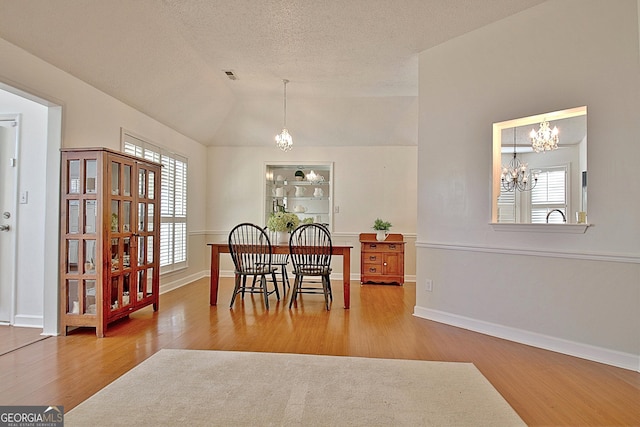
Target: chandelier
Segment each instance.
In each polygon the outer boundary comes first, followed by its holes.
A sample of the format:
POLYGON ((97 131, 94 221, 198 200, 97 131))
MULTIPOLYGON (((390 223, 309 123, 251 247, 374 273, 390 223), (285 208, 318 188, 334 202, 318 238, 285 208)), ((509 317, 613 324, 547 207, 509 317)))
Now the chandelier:
POLYGON ((513 191, 516 189, 520 191, 529 191, 536 186, 538 179, 538 174, 529 172, 527 163, 521 162, 516 155, 516 128, 514 127, 513 157, 507 166, 502 166, 501 180, 503 189, 509 192, 513 191))
POLYGON ((533 128, 529 136, 531 140, 533 149, 536 153, 553 150, 557 149, 559 140, 558 134, 559 132, 557 127, 555 127, 551 130, 547 121, 543 120, 537 132, 533 128))
POLYGON ((289 80, 283 78, 284 88, 284 115, 283 128, 280 134, 276 135, 275 140, 276 146, 285 152, 291 150, 293 145, 292 137, 291 136, 286 128, 286 86, 289 80))

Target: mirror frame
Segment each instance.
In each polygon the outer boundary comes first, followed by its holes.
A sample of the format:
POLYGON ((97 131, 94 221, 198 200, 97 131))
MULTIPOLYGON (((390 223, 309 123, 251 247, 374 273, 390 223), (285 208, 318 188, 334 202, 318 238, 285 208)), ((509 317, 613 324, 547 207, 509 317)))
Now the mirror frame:
POLYGON ((501 182, 502 160, 502 130, 512 128, 532 125, 536 126, 545 120, 552 122, 557 120, 569 118, 583 115, 587 115, 587 106, 583 106, 568 109, 540 114, 493 123, 492 187, 491 201, 492 205, 491 220, 492 227, 497 231, 553 231, 577 233, 584 233, 589 224, 577 224, 568 222, 563 224, 516 223, 497 223, 498 205, 498 198, 500 194, 501 182))

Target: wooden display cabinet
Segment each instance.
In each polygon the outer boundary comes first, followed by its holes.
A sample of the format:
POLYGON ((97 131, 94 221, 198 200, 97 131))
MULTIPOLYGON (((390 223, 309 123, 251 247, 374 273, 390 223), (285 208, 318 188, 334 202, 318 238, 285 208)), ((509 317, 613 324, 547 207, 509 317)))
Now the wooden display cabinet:
POLYGON ((361 283, 396 283, 400 285, 404 284, 404 249, 406 242, 404 242, 402 234, 389 234, 384 241, 377 241, 375 233, 360 233, 361 251, 361 283))
POLYGON ((61 192, 60 293, 61 328, 66 336, 69 327, 95 327, 97 337, 104 337, 108 324, 148 305, 153 305, 154 312, 158 310, 159 292, 159 228, 161 165, 105 148, 62 149, 61 192))

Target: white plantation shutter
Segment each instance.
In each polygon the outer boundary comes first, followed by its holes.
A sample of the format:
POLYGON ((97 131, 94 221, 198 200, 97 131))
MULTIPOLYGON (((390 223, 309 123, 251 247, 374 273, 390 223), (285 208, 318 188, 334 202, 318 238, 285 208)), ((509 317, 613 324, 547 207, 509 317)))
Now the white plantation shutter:
POLYGON ((186 266, 187 254, 187 158, 170 152, 139 138, 123 132, 123 152, 159 163, 163 164, 161 179, 160 212, 160 265, 163 272, 175 270, 186 266))
MULTIPOLYGON (((531 223, 546 223, 547 214, 554 209, 558 209, 567 215, 567 166, 548 168, 543 169, 539 172, 537 185, 531 192, 531 223)), ((549 223, 563 223, 562 216, 556 212, 549 217, 549 223)))
POLYGON ((500 223, 516 223, 516 205, 515 190, 510 192, 505 190, 501 187, 501 191, 498 200, 498 216, 497 221, 500 223))
POLYGON ((162 160, 163 167, 162 174, 161 199, 161 229, 160 252, 160 265, 181 265, 186 263, 186 228, 187 214, 186 210, 187 170, 187 163, 185 158, 174 154, 172 157, 163 155, 162 160))

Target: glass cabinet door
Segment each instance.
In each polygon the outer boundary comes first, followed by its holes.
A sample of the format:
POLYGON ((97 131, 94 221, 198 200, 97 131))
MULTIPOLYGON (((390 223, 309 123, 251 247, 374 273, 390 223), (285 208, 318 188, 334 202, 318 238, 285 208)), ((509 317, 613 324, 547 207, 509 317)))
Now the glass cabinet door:
POLYGON ((96 258, 98 248, 96 244, 97 222, 98 161, 96 157, 89 158, 81 154, 71 154, 63 164, 66 178, 63 184, 65 189, 62 193, 64 208, 66 212, 66 218, 61 218, 61 232, 64 237, 64 266, 60 271, 64 276, 61 282, 64 288, 64 302, 63 310, 65 314, 74 317, 87 314, 96 315, 96 258))
POLYGON ((135 211, 137 207, 135 202, 136 196, 136 166, 134 161, 123 157, 110 156, 109 162, 111 190, 109 195, 110 201, 110 245, 111 261, 109 295, 109 309, 114 312, 130 306, 136 301, 130 294, 131 288, 135 286, 132 281, 136 276, 131 274, 131 270, 136 268, 135 248, 136 240, 134 234, 138 232, 134 228, 138 222, 138 216, 135 211), (130 257, 133 252, 134 258, 130 257))

